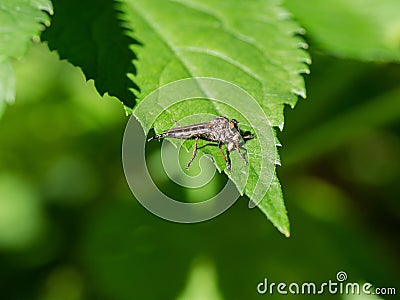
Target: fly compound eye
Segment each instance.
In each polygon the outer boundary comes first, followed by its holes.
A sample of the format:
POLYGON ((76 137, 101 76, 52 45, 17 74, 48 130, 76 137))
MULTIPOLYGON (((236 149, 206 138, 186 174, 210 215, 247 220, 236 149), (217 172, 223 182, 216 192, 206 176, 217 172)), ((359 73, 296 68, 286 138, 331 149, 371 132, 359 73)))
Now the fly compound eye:
POLYGON ((232 119, 229 124, 230 129, 232 129, 236 127, 236 125, 240 122, 236 121, 238 120, 232 119))

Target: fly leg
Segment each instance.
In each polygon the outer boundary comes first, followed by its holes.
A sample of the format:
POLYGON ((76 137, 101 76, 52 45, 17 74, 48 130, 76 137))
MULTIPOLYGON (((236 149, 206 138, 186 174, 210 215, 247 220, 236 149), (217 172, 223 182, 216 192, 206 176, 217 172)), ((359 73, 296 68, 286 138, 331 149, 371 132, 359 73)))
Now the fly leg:
POLYGON ((188 170, 190 166, 195 158, 197 154, 197 148, 199 137, 196 137, 194 147, 193 153, 192 157, 188 163, 185 169, 188 170))
POLYGON ((242 152, 240 150, 239 144, 237 143, 236 142, 235 146, 242 160, 244 161, 245 165, 249 164, 248 163, 242 152))
POLYGON ((232 173, 231 166, 229 161, 223 152, 222 147, 223 143, 221 142, 219 142, 218 146, 221 154, 223 157, 226 163, 226 166, 230 173, 232 173))
POLYGON ((243 139, 243 140, 247 141, 245 140, 250 140, 256 138, 254 136, 249 134, 250 135, 246 135, 242 137, 243 139))

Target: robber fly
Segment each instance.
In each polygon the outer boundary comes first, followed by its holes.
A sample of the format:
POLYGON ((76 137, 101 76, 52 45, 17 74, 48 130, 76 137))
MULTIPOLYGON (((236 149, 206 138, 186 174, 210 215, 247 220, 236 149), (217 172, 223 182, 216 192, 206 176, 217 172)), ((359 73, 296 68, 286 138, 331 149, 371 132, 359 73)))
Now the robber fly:
POLYGON ((195 139, 193 154, 185 169, 188 169, 195 158, 197 153, 199 139, 200 139, 212 142, 218 142, 218 146, 221 154, 225 160, 227 169, 232 172, 229 160, 222 150, 222 145, 226 145, 228 154, 232 150, 236 149, 244 163, 247 164, 247 162, 239 147, 240 138, 247 139, 254 138, 251 136, 246 136, 242 137, 240 132, 237 126, 238 122, 234 119, 229 120, 228 118, 221 116, 217 116, 213 121, 185 126, 180 126, 164 131, 164 133, 156 135, 148 139, 148 141, 155 139, 166 138, 189 139, 195 139))

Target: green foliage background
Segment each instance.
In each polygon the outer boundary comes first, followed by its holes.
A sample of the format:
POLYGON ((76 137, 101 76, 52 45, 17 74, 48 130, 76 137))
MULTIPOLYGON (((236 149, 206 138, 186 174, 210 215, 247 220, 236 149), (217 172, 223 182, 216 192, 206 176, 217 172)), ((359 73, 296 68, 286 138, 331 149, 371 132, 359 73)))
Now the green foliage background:
MULTIPOLYGON (((382 1, 368 9, 359 2, 329 1, 336 8, 335 13, 310 1, 286 1, 287 6, 306 29, 312 58, 311 75, 305 76, 308 98, 299 102, 294 110, 285 107, 285 129, 277 135, 283 145, 280 151, 283 166, 277 168, 291 222, 291 236, 288 240, 268 224, 260 211, 247 209, 247 198, 242 198, 226 213, 208 222, 189 225, 175 224, 155 217, 134 201, 124 178, 121 163, 121 143, 126 121, 120 103, 109 97, 99 98, 92 81, 86 84, 81 71, 62 61, 44 45, 33 45, 22 63, 3 58, 8 64, 12 61, 17 81, 16 103, 7 107, 0 122, 0 275, 1 299, 248 299, 264 298, 283 299, 291 296, 257 295, 256 286, 265 277, 274 282, 322 282, 335 279, 337 271, 346 271, 350 282, 369 282, 378 287, 395 287, 400 291, 399 237, 400 149, 400 68, 397 63, 399 52, 399 26, 390 16, 398 7, 397 1, 382 1), (367 41, 362 36, 371 37, 373 30, 388 33, 367 41), (353 34, 361 39, 340 40, 353 34)), ((195 191, 184 191, 161 179, 161 187, 169 193, 197 197, 195 191)), ((154 173, 159 172, 159 149, 153 145, 148 152, 154 173)), ((205 192, 216 191, 225 179, 218 175, 205 192)), ((352 299, 342 295, 322 295, 328 299, 352 299)), ((307 295, 296 298, 310 299, 307 295)))

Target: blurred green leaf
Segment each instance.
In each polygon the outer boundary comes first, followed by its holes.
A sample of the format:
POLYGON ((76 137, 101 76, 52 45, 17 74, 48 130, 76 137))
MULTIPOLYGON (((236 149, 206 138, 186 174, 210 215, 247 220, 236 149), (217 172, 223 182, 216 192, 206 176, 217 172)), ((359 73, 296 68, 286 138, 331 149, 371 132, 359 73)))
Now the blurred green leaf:
MULTIPOLYGON (((222 79, 237 85, 250 94, 259 104, 266 115, 254 115, 252 120, 258 124, 269 124, 283 128, 283 110, 285 103, 294 108, 298 95, 305 97, 305 89, 303 79, 300 73, 308 73, 309 55, 299 47, 306 48, 306 44, 295 34, 299 31, 298 25, 287 17, 286 11, 281 8, 278 1, 248 1, 244 2, 230 1, 153 1, 127 1, 128 6, 127 17, 134 24, 139 36, 145 47, 139 50, 140 58, 137 64, 138 74, 136 81, 141 88, 140 101, 162 85, 184 78, 207 77, 222 79)), ((241 112, 210 101, 200 101, 180 102, 155 122, 154 126, 157 132, 167 129, 166 125, 171 126, 173 120, 180 120, 196 113, 223 115, 240 120, 242 129, 253 130, 241 116, 241 112)), ((289 236, 289 224, 278 180, 274 174, 274 187, 263 199, 260 205, 262 210, 278 229, 289 236)), ((252 198, 256 183, 269 184, 267 177, 261 176, 261 156, 276 159, 270 164, 278 163, 275 149, 270 152, 261 152, 255 140, 247 142, 250 165, 250 179, 245 187, 245 194, 252 198)), ((150 126, 145 115, 151 113, 154 107, 149 106, 134 113, 145 128, 150 126)), ((225 164, 217 150, 209 147, 202 152, 212 154, 219 169, 225 169, 225 164)), ((240 190, 241 183, 239 179, 234 181, 240 190)))
POLYGON ((42 232, 43 226, 44 216, 40 202, 36 194, 27 183, 17 176, 7 173, 1 173, 0 178, 0 248, 5 249, 23 249, 31 245, 42 232))
POLYGON ((400 20, 399 16, 400 6, 400 1, 396 0, 384 0, 380 1, 368 0, 328 0, 324 1, 314 0, 306 0, 302 1, 292 0, 285 0, 287 8, 291 10, 295 17, 305 28, 312 39, 327 52, 343 57, 371 61, 393 61, 400 62, 400 20))
POLYGON ((399 120, 400 114, 400 106, 399 101, 400 93, 400 89, 396 88, 367 101, 364 103, 346 111, 335 117, 327 120, 318 127, 311 128, 299 138, 294 138, 290 149, 286 149, 285 162, 289 164, 303 161, 313 159, 320 156, 365 134, 383 126, 394 123, 399 120))
POLYGON ((52 13, 52 6, 50 0, 38 0, 34 1, 18 0, 3 0, 0 4, 0 92, 0 117, 5 107, 5 102, 13 102, 15 99, 15 80, 13 71, 11 65, 11 59, 19 59, 25 54, 32 38, 38 37, 39 33, 43 28, 43 24, 48 25, 48 16, 45 12, 52 13))
POLYGON ((37 37, 44 24, 48 25, 48 15, 43 11, 46 11, 51 14, 53 12, 51 2, 47 0, 38 1, 14 0, 2 0, 0 7, 1 34, 0 37, 0 56, 11 58, 21 58, 25 53, 32 38, 33 37, 37 37))
POLYGON ((94 79, 97 91, 102 95, 106 93, 116 97, 128 107, 133 107, 135 103, 135 96, 131 89, 139 90, 138 86, 128 78, 126 74, 137 74, 133 61, 137 58, 135 54, 129 47, 133 44, 139 45, 139 42, 128 35, 129 31, 123 23, 123 17, 119 10, 119 2, 114 0, 102 0, 98 1, 90 0, 53 0, 55 12, 51 25, 43 34, 43 39, 47 41, 51 50, 56 50, 59 54, 61 59, 66 59, 72 64, 81 68, 87 80, 94 79))
POLYGON ((195 259, 191 268, 190 274, 188 276, 188 281, 185 288, 181 294, 176 300, 201 300, 205 299, 212 300, 223 300, 221 293, 218 288, 217 283, 217 276, 216 272, 215 267, 212 261, 205 257, 200 257, 195 259))

